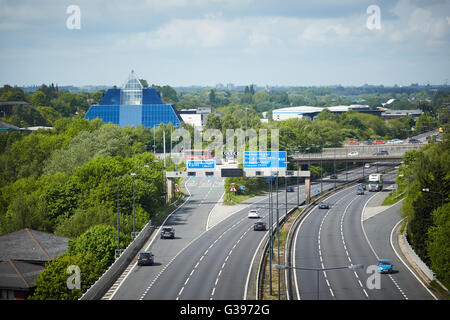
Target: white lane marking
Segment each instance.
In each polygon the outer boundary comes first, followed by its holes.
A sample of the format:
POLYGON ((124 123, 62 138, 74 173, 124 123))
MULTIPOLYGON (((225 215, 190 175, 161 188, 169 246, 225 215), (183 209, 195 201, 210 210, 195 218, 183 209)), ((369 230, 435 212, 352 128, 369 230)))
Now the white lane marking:
MULTIPOLYGON (((343 223, 345 216, 348 211, 348 209, 353 202, 360 198, 354 198, 347 206, 344 211, 343 215, 342 215, 340 224, 341 234, 341 239, 344 246, 345 247, 346 247, 345 236, 344 238, 343 227, 343 223)), ((367 298, 369 298, 368 294, 361 282, 359 277, 357 273, 354 270, 353 272, 360 286, 367 298)), ((352 261, 348 252, 346 248, 345 250, 350 266, 352 263, 352 261)))
POLYGON ((428 292, 435 300, 438 300, 438 297, 431 291, 429 289, 423 282, 411 269, 404 261, 399 254, 395 248, 393 241, 394 231, 398 226, 404 219, 399 220, 396 225, 392 228, 390 236, 390 244, 394 252, 397 256, 398 258, 411 273, 417 280, 428 292))
MULTIPOLYGON (((360 222, 363 233, 368 244, 370 248, 376 259, 376 260, 380 260, 378 255, 375 251, 369 240, 364 227, 363 220, 364 222, 363 215, 367 205, 371 199, 377 195, 377 192, 376 194, 369 198, 366 202, 361 213, 360 222)), ((404 292, 398 284, 390 274, 388 274, 388 276, 402 295, 405 300, 408 300, 408 298, 404 292)), ((394 206, 398 204, 402 202, 400 201, 393 205, 394 206)), ((395 249, 393 247, 394 251, 395 253, 395 249)))
MULTIPOLYGON (((304 217, 297 228, 296 232, 295 233, 295 238, 293 250, 293 256, 292 260, 293 264, 293 267, 296 267, 296 250, 298 235, 304 222, 308 219, 312 212, 316 210, 318 208, 314 208, 304 217)), ((299 300, 301 300, 300 289, 299 283, 296 272, 294 272, 294 281, 295 289, 298 301, 299 300)), ((323 199, 324 200, 328 199, 341 193, 344 192, 348 191, 348 189, 344 189, 323 199)))
MULTIPOLYGON (((177 211, 187 203, 188 203, 192 195, 191 194, 188 187, 188 183, 190 180, 190 176, 185 182, 185 187, 189 195, 187 199, 178 207, 171 212, 166 218, 161 225, 161 226, 155 233, 155 234, 146 249, 147 252, 148 250, 156 238, 165 222, 177 211)), ((126 279, 131 273, 132 270, 137 266, 137 262, 135 262, 135 263, 131 269, 127 273, 114 291, 108 300, 112 300, 115 295, 126 279)), ((144 295, 141 295, 140 301, 141 300, 142 300, 144 295)), ((158 278, 162 271, 157 275, 158 278)), ((148 293, 149 287, 146 290, 148 293)))

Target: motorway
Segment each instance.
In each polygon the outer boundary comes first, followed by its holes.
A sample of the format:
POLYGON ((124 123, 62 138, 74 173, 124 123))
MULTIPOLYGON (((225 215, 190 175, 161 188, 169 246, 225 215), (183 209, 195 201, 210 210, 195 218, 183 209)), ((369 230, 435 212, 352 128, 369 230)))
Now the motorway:
MULTIPOLYGON (((365 268, 357 270, 343 269, 324 271, 319 271, 319 294, 317 290, 317 272, 308 270, 294 270, 295 294, 295 299, 317 299, 318 294, 320 300, 364 300, 368 299, 381 300, 434 299, 432 295, 405 266, 398 256, 392 244, 395 240, 392 230, 401 219, 400 212, 400 204, 392 205, 385 210, 371 216, 363 216, 368 204, 380 206, 383 199, 382 193, 388 192, 385 187, 381 192, 373 193, 366 191, 364 195, 356 195, 356 186, 339 191, 326 199, 330 204, 330 209, 321 209, 315 208, 306 216, 297 230, 294 240, 293 251, 293 267, 317 269, 363 264, 365 268), (376 265, 378 258, 389 258, 394 266, 394 273, 380 275, 370 267, 376 265), (375 282, 378 275, 380 282, 375 282)), ((395 173, 385 174, 385 180, 395 181, 395 173)))
MULTIPOLYGON (((189 195, 186 201, 165 221, 164 225, 173 226, 176 230, 176 239, 159 239, 159 232, 155 232, 146 248, 155 254, 155 264, 151 266, 137 266, 135 262, 132 267, 112 294, 110 299, 131 300, 174 300, 178 299, 199 300, 219 299, 224 300, 240 300, 245 299, 248 276, 254 253, 260 244, 266 232, 253 231, 254 220, 247 218, 248 208, 238 211, 207 230, 207 222, 210 213, 224 192, 222 178, 203 178, 198 177, 186 179, 185 188, 189 195)), ((264 196, 256 203, 252 205, 258 208, 263 219, 268 223, 268 196, 264 196)), ((280 220, 286 211, 285 202, 286 193, 283 186, 279 186, 279 206, 280 220)), ((297 187, 294 192, 287 192, 287 210, 297 206, 297 187)), ((349 180, 362 176, 362 168, 351 170, 348 176, 349 180)), ((335 184, 334 180, 324 179, 323 184, 324 191, 335 184)), ((304 186, 300 184, 300 202, 305 201, 304 186)), ((320 188, 320 184, 314 183, 311 190, 320 188)), ((341 172, 340 177, 346 177, 341 172)), ((366 168, 365 175, 369 173, 366 168)), ((375 167, 369 169, 374 171, 375 167)))

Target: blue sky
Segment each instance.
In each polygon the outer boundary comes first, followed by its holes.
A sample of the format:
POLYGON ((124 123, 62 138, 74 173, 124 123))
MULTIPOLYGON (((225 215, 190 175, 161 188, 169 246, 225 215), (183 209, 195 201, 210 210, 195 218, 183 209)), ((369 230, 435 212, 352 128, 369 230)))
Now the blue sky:
POLYGON ((114 0, 97 1, 77 0, 0 0, 0 85, 35 85, 54 83, 61 85, 121 85, 126 79, 131 69, 151 84, 178 86, 202 85, 213 86, 218 83, 255 84, 262 86, 286 85, 301 86, 382 84, 386 85, 419 83, 442 84, 450 79, 450 0, 325 0, 303 1, 239 0, 149 0, 132 1, 114 0), (65 12, 70 5, 80 6, 81 29, 67 29, 66 22, 70 15, 65 12), (371 15, 366 12, 370 4, 380 7, 380 29, 368 29, 366 23, 371 15))

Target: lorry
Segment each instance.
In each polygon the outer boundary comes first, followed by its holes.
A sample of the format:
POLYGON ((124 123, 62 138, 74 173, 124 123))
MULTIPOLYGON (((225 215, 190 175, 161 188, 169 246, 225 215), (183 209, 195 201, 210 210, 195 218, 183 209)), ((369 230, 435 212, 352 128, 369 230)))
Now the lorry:
POLYGON ((369 176, 368 187, 369 191, 381 191, 383 187, 383 175, 381 174, 370 174, 369 176))

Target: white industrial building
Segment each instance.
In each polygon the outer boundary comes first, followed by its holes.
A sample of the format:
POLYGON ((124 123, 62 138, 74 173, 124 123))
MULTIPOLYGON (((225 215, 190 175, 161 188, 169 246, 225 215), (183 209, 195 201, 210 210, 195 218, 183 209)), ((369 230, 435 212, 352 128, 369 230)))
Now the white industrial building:
MULTIPOLYGON (((183 120, 183 122, 187 123, 195 127, 198 131, 202 131, 204 126, 206 123, 207 117, 211 112, 211 108, 203 107, 199 107, 196 109, 184 109, 178 112, 179 117, 183 120)), ((219 113, 214 113, 217 114, 219 113)))
POLYGON ((354 111, 373 114, 377 115, 381 115, 381 110, 371 110, 368 105, 350 105, 348 106, 335 106, 323 108, 322 107, 304 106, 299 106, 276 109, 272 110, 272 119, 276 121, 280 121, 289 119, 294 118, 303 119, 301 118, 315 119, 322 110, 327 109, 331 112, 336 113, 341 113, 349 111, 354 111))

